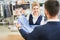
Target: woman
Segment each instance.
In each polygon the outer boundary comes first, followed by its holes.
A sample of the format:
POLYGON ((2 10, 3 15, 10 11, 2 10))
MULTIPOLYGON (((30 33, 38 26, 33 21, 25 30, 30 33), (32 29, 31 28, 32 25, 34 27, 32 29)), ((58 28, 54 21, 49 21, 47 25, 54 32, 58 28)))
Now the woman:
POLYGON ((44 18, 41 14, 40 16, 40 7, 39 3, 35 2, 33 2, 32 5, 32 14, 30 14, 29 19, 29 24, 32 25, 43 25, 42 22, 44 22, 44 18))

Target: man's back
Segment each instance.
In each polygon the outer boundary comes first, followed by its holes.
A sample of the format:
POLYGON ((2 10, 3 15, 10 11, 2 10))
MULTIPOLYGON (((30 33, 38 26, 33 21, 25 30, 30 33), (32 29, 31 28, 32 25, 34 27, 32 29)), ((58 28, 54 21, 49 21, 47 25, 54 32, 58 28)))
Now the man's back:
POLYGON ((42 26, 40 26, 36 28, 35 29, 32 33, 28 35, 27 40, 60 40, 60 22, 48 22, 48 23, 42 26))

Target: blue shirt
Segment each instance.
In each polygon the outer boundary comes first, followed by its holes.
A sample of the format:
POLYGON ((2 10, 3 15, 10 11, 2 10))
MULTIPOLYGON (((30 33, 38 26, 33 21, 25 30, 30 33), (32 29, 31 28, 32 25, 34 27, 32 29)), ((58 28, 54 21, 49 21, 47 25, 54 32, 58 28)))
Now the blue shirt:
POLYGON ((31 33, 32 32, 34 28, 31 26, 30 26, 28 21, 25 16, 26 15, 20 15, 18 18, 18 22, 21 26, 21 30, 22 29, 28 33, 31 33))

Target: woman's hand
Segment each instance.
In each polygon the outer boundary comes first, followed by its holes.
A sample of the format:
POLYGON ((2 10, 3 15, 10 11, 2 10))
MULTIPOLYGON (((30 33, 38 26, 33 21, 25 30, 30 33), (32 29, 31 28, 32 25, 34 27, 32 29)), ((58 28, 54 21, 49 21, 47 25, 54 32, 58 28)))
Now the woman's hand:
POLYGON ((19 28, 21 27, 21 25, 17 23, 16 22, 16 27, 19 28))

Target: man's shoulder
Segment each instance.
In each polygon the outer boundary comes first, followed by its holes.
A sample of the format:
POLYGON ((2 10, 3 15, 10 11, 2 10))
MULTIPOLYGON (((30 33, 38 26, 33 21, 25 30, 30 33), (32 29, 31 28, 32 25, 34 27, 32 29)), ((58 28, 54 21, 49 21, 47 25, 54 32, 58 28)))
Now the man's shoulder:
POLYGON ((39 25, 35 28, 38 30, 42 30, 45 29, 47 24, 43 25, 39 25))
POLYGON ((37 26, 38 29, 43 29, 41 30, 51 27, 49 26, 54 26, 52 25, 56 26, 60 26, 60 22, 53 23, 53 21, 51 25, 51 23, 45 23, 47 24, 37 26), (54 25, 55 24, 56 24, 58 25, 54 25))

